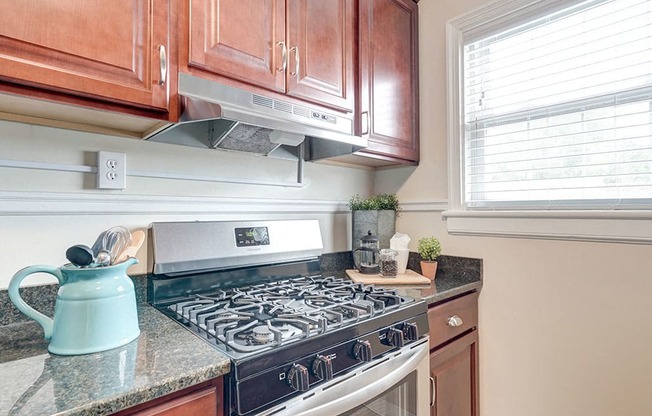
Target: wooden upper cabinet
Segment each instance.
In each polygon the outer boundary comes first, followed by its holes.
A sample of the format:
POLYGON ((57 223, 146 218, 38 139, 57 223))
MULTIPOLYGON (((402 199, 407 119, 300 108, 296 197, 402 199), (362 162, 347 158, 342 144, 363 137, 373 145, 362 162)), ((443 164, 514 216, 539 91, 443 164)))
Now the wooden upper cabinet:
POLYGON ((355 94, 353 58, 356 15, 354 0, 331 0, 325 1, 303 0, 189 0, 185 3, 189 9, 187 22, 182 22, 182 30, 187 29, 189 33, 188 67, 217 75, 346 112, 353 112, 355 94))
POLYGON ((406 162, 419 162, 418 79, 418 5, 412 0, 360 0, 359 30, 360 88, 359 92, 358 127, 359 133, 368 138, 370 146, 358 153, 374 157, 394 159, 406 162))
POLYGON ((288 31, 288 50, 289 54, 287 74, 289 95, 321 103, 344 110, 353 111, 354 101, 354 90, 353 51, 355 23, 355 9, 353 0, 333 0, 325 1, 303 0, 290 0, 288 4, 288 31))
MULTIPOLYGON (((278 70, 282 63, 283 50, 285 43, 285 0, 190 0, 190 20, 189 24, 190 38, 189 65, 275 91, 285 92, 285 73, 278 70)), ((287 60, 287 47, 285 53, 287 60)))
POLYGON ((13 0, 0 0, 0 9, 5 10, 0 15, 0 81, 123 104, 133 105, 142 108, 166 111, 168 107, 168 83, 161 84, 162 59, 160 46, 164 46, 166 55, 169 49, 168 36, 169 5, 167 0, 125 0, 97 1, 77 0, 55 1, 23 0, 18 3, 13 0))

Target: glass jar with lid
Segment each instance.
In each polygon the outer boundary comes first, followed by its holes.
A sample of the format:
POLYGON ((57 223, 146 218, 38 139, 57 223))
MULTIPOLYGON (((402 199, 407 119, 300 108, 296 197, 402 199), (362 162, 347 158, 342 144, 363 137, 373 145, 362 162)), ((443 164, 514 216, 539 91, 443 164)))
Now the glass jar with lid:
POLYGON ((379 256, 379 263, 380 273, 382 277, 396 277, 398 269, 398 263, 397 259, 398 253, 396 250, 390 249, 381 249, 379 256))

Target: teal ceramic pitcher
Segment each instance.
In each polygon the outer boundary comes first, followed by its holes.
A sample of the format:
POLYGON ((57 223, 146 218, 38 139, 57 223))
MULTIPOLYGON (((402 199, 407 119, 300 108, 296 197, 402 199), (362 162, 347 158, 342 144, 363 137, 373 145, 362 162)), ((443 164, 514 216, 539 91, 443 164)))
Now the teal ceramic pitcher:
POLYGON ((58 268, 46 265, 37 265, 26 267, 15 274, 10 281, 8 292, 10 299, 20 311, 37 322, 43 327, 45 337, 49 342, 48 350, 53 354, 66 355, 86 354, 115 348, 131 342, 139 336, 140 332, 139 328, 134 287, 133 283, 126 273, 128 267, 138 262, 134 257, 113 266, 81 268, 70 264, 58 268), (26 303, 19 294, 19 286, 24 279, 34 273, 49 273, 57 278, 60 286, 57 295, 53 319, 37 311, 26 303))

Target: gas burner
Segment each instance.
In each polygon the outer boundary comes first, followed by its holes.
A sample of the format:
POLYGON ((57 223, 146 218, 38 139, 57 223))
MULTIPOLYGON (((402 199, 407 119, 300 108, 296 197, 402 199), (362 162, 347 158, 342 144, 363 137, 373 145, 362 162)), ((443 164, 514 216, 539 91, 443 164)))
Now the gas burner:
POLYGON ((274 335, 268 327, 264 325, 260 325, 253 328, 252 330, 251 341, 256 344, 266 344, 272 342, 274 339, 274 335))

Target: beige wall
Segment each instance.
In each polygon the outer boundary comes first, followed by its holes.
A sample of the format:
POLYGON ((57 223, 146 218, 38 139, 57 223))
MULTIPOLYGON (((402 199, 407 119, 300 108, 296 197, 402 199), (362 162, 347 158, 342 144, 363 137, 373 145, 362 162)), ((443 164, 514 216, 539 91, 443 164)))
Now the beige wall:
MULTIPOLYGON (((652 414, 652 250, 649 245, 638 245, 454 236, 448 235, 440 213, 403 212, 396 227, 412 236, 412 250, 420 236, 434 234, 441 238, 445 254, 484 258, 484 285, 480 298, 480 414, 484 416, 646 416, 652 414)), ((420 0, 420 103, 422 162, 418 168, 380 171, 377 175, 376 190, 397 191, 401 201, 429 201, 447 198, 445 46, 445 24, 447 20, 483 4, 484 0, 420 0)))
MULTIPOLYGON (((325 252, 350 250, 349 226, 351 217, 345 202, 353 195, 370 193, 373 183, 373 172, 369 170, 312 163, 305 163, 305 187, 299 188, 128 176, 126 189, 122 191, 95 190, 95 174, 8 167, 0 167, 0 288, 6 288, 13 274, 25 266, 36 264, 60 265, 66 263, 65 250, 73 244, 91 245, 101 231, 115 225, 125 225, 131 229, 146 228, 154 221, 178 221, 248 219, 312 218, 320 220, 325 252)), ((229 152, 190 148, 10 122, 0 121, 0 160, 88 167, 96 165, 95 156, 98 150, 126 152, 128 170, 220 177, 296 182, 296 162, 229 152)), ((129 270, 131 274, 147 272, 147 246, 139 252, 140 263, 129 270)), ((29 278, 25 283, 30 285, 56 281, 52 276, 40 274, 29 278)))

